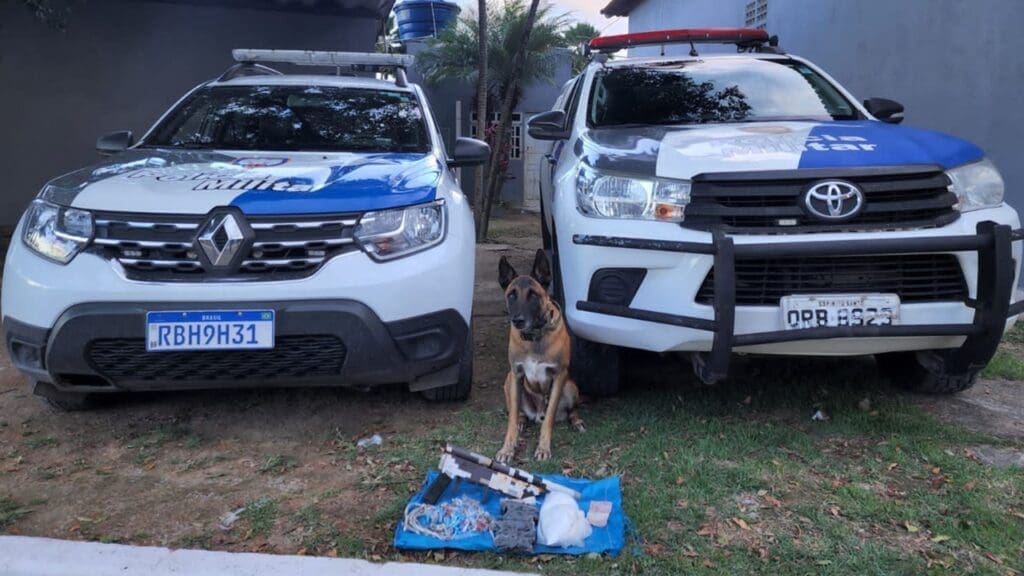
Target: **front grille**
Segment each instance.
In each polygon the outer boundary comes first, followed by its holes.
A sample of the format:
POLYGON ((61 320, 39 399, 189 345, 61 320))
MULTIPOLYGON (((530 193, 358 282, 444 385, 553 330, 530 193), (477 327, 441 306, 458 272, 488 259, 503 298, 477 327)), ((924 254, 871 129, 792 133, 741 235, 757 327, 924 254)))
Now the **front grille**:
MULTIPOLYGON (((964 277, 956 257, 950 254, 906 255, 753 259, 736 260, 736 304, 750 306, 762 305, 777 306, 781 297, 792 295, 856 293, 896 293, 903 303, 966 301, 968 293, 964 277)), ((696 302, 711 305, 714 300, 714 271, 712 268, 696 295, 696 302)))
POLYGON ((734 233, 776 234, 870 230, 894 230, 944 226, 956 220, 960 214, 955 208, 958 199, 948 188, 950 181, 941 170, 931 167, 908 167, 879 173, 875 170, 851 170, 844 172, 825 172, 817 170, 766 172, 752 174, 736 173, 699 175, 693 179, 690 204, 686 208, 685 227, 704 230, 719 229, 734 233), (829 179, 839 179, 854 183, 865 193, 864 210, 851 220, 836 223, 824 222, 806 214, 801 205, 803 194, 812 184, 829 179))
POLYGON ((207 381, 271 381, 308 377, 340 375, 346 356, 346 347, 337 337, 326 335, 304 335, 300 336, 278 336, 273 349, 257 350, 146 352, 145 339, 101 339, 90 342, 86 351, 88 361, 99 374, 115 384, 126 382, 207 381))
POLYGON ((305 277, 317 271, 324 262, 338 254, 357 249, 353 239, 353 233, 359 216, 351 214, 285 217, 250 216, 245 217, 254 234, 253 242, 242 257, 241 265, 228 276, 204 268, 198 253, 195 239, 208 217, 204 215, 139 215, 119 213, 96 213, 94 248, 105 257, 119 262, 130 279, 145 281, 195 281, 215 277, 226 280, 281 280, 305 277))

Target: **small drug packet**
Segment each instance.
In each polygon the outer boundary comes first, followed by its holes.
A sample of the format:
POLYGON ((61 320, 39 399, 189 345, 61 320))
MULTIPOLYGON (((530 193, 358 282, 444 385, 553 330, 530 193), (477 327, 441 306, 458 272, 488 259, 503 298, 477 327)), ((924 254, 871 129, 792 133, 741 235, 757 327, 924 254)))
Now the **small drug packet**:
POLYGON ((591 501, 587 515, 588 522, 593 526, 598 528, 602 528, 606 526, 612 509, 612 502, 608 501, 591 501))

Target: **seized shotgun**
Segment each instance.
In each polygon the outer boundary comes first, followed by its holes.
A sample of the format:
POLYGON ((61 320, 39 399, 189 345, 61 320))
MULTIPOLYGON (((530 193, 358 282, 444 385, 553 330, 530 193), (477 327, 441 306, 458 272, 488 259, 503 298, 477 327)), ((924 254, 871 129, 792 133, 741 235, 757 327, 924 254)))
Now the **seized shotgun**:
POLYGON ((539 496, 547 492, 561 492, 577 499, 581 497, 580 493, 561 485, 536 476, 528 472, 495 461, 485 456, 449 444, 444 448, 439 465, 440 473, 424 494, 424 501, 429 504, 435 504, 452 480, 466 479, 514 498, 519 499, 539 496))

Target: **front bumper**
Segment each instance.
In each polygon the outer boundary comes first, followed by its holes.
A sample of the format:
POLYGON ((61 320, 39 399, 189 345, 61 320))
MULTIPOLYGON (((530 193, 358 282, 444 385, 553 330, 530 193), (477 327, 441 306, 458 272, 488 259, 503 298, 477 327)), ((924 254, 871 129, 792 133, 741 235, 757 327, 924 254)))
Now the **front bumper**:
POLYGON ((4 318, 7 350, 14 365, 35 380, 49 382, 62 391, 86 393, 132 390, 161 390, 271 386, 325 386, 366 387, 394 383, 407 383, 416 391, 455 383, 470 329, 460 313, 452 309, 385 323, 367 305, 349 300, 251 302, 244 307, 276 310, 276 346, 272 350, 146 353, 145 348, 145 312, 157 310, 224 309, 224 302, 143 304, 122 302, 75 305, 63 313, 51 330, 34 327, 11 318, 4 318))
POLYGON ((727 377, 732 350, 790 342, 851 338, 964 337, 949 366, 952 371, 964 373, 984 367, 994 355, 1008 320, 1024 311, 1024 301, 1011 304, 1017 268, 1012 243, 1024 238, 1024 231, 990 221, 978 222, 973 235, 804 241, 780 241, 736 244, 734 238, 719 231, 712 233, 710 243, 575 234, 572 238, 574 245, 712 256, 715 273, 713 318, 704 318, 579 299, 572 305, 577 311, 631 319, 705 332, 713 335, 709 354, 698 366, 702 380, 713 382, 727 377), (973 297, 964 304, 974 312, 970 322, 935 323, 931 322, 879 327, 875 326, 828 327, 799 330, 774 330, 736 334, 735 268, 737 260, 768 257, 823 256, 830 257, 930 253, 936 252, 975 253, 977 269, 973 297))

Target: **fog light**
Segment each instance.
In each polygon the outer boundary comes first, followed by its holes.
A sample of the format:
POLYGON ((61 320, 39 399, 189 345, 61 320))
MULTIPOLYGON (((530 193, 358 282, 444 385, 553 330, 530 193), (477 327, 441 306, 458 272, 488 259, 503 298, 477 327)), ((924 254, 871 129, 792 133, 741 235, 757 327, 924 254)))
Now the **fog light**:
POLYGON ((599 269, 592 277, 588 293, 588 301, 607 304, 626 306, 630 305, 647 273, 646 269, 639 268, 599 269))

